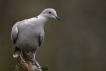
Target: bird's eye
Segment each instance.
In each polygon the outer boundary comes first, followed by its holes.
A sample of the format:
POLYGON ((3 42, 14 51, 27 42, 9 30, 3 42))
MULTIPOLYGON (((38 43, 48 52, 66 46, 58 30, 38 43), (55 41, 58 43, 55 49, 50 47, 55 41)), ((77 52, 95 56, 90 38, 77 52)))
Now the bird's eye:
POLYGON ((48 13, 51 14, 51 12, 48 13))

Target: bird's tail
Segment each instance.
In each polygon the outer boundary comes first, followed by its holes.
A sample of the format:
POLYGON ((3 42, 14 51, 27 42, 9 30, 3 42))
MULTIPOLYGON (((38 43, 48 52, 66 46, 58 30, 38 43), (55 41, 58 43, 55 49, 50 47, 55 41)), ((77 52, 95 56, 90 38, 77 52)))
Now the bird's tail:
POLYGON ((13 57, 16 58, 18 57, 21 51, 16 45, 13 55, 13 57))

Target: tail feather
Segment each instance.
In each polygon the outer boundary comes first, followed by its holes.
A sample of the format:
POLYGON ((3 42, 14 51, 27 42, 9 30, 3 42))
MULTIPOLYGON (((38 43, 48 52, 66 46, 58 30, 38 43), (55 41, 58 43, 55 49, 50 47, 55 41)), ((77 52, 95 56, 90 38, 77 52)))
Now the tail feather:
POLYGON ((16 45, 13 55, 13 57, 16 58, 18 57, 21 51, 16 45))

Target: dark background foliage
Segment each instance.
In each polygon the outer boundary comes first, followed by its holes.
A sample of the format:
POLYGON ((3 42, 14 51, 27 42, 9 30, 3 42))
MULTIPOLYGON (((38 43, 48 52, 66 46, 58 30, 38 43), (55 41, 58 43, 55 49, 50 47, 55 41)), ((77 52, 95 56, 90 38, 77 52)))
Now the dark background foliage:
POLYGON ((45 40, 41 47, 38 49, 36 57, 37 60, 41 65, 46 66, 49 68, 49 71, 106 71, 106 1, 104 0, 0 0, 0 71, 7 71, 11 65, 15 64, 15 60, 12 56, 15 44, 14 46, 12 42, 11 41, 11 29, 14 24, 18 21, 29 18, 37 16, 40 12, 46 8, 54 8, 57 12, 58 15, 61 19, 61 21, 58 21, 53 19, 48 21, 45 26, 45 40))

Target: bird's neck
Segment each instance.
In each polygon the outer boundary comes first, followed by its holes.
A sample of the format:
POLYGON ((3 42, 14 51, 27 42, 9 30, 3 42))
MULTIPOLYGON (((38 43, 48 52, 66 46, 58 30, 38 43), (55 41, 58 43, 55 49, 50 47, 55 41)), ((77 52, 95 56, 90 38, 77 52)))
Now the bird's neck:
POLYGON ((45 16, 38 15, 37 17, 40 21, 41 19, 41 21, 45 26, 45 24, 48 20, 48 18, 43 17, 45 16))

